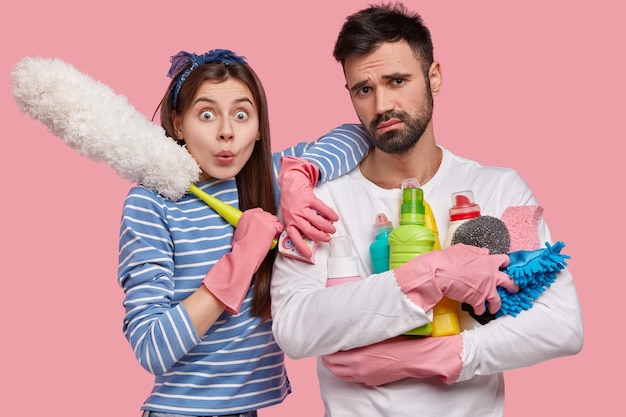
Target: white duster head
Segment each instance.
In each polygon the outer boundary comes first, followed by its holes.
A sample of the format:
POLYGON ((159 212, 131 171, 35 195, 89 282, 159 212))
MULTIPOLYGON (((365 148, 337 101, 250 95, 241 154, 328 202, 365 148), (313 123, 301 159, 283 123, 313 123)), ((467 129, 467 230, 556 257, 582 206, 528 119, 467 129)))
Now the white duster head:
POLYGON ((60 59, 34 58, 28 57, 19 62, 11 73, 13 96, 20 110, 47 126, 51 133, 60 138, 80 154, 94 161, 103 161, 112 167, 122 177, 141 184, 174 201, 182 197, 192 183, 199 179, 200 168, 190 154, 166 135, 163 129, 149 120, 128 103, 126 97, 115 93, 110 87, 89 77, 60 59))

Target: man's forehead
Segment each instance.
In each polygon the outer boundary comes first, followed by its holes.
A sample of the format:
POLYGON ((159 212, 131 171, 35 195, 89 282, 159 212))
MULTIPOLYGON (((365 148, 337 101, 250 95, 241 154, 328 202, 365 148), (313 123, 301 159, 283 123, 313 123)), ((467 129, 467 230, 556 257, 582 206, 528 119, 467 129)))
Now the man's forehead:
POLYGON ((344 65, 344 69, 346 80, 351 88, 358 83, 378 81, 388 79, 399 78, 416 74, 421 72, 421 65, 406 42, 396 42, 394 43, 384 43, 370 53, 358 57, 346 58, 344 65))

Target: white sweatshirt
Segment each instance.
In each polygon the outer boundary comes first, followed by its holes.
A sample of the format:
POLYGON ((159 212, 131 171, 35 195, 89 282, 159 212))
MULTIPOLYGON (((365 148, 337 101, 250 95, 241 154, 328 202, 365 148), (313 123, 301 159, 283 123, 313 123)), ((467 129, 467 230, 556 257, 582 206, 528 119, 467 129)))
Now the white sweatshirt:
MULTIPOLYGON (((272 282, 273 331, 279 345, 289 357, 294 359, 328 354, 374 343, 396 336, 430 321, 431 315, 412 302, 401 290, 392 271, 373 275, 368 247, 373 239, 373 226, 377 213, 385 213, 395 227, 398 223, 401 193, 399 189, 382 189, 364 178, 358 168, 350 173, 320 186, 315 191, 317 196, 336 211, 340 218, 335 236, 350 235, 357 253, 362 280, 326 288, 327 272, 326 263, 330 253, 328 244, 321 243, 316 252, 314 265, 282 256, 277 257, 272 282)), ((503 371, 532 365, 553 358, 577 353, 582 347, 582 320, 578 298, 570 272, 566 269, 560 272, 555 283, 535 301, 533 307, 515 317, 503 316, 487 324, 463 332, 463 368, 459 380, 450 386, 437 379, 408 379, 378 387, 369 387, 362 384, 345 382, 335 377, 318 361, 318 378, 327 416, 390 416, 397 417, 434 416, 502 416, 504 407, 503 371)), ((453 191, 472 190, 483 215, 500 217, 508 206, 537 205, 532 193, 516 171, 510 169, 484 166, 443 149, 443 162, 433 178, 423 186, 425 200, 432 206, 441 238, 445 235, 449 224, 448 213, 453 191)), ((547 226, 541 221, 539 227, 540 242, 552 242, 547 226)))

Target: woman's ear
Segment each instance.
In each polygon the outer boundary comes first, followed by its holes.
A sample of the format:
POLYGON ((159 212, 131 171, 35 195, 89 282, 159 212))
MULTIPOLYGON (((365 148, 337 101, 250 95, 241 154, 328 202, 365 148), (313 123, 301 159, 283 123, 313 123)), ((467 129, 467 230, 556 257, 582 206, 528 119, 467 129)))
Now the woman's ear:
POLYGON ((172 121, 176 137, 175 139, 180 141, 184 140, 184 137, 182 127, 182 119, 174 110, 172 113, 172 121))
POLYGON ((434 61, 431 65, 428 73, 429 77, 430 88, 433 96, 437 95, 440 91, 442 83, 442 75, 440 63, 438 61, 434 61))

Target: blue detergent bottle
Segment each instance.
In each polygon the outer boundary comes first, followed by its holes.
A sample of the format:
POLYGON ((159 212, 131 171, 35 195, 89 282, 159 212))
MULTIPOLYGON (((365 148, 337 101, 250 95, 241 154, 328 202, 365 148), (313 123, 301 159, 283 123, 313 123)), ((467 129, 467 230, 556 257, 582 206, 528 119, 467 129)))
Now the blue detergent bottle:
POLYGON ((369 249, 374 273, 381 273, 389 270, 389 259, 390 253, 389 236, 393 228, 392 224, 384 213, 378 213, 376 216, 375 223, 373 227, 374 235, 374 240, 370 245, 369 249))

